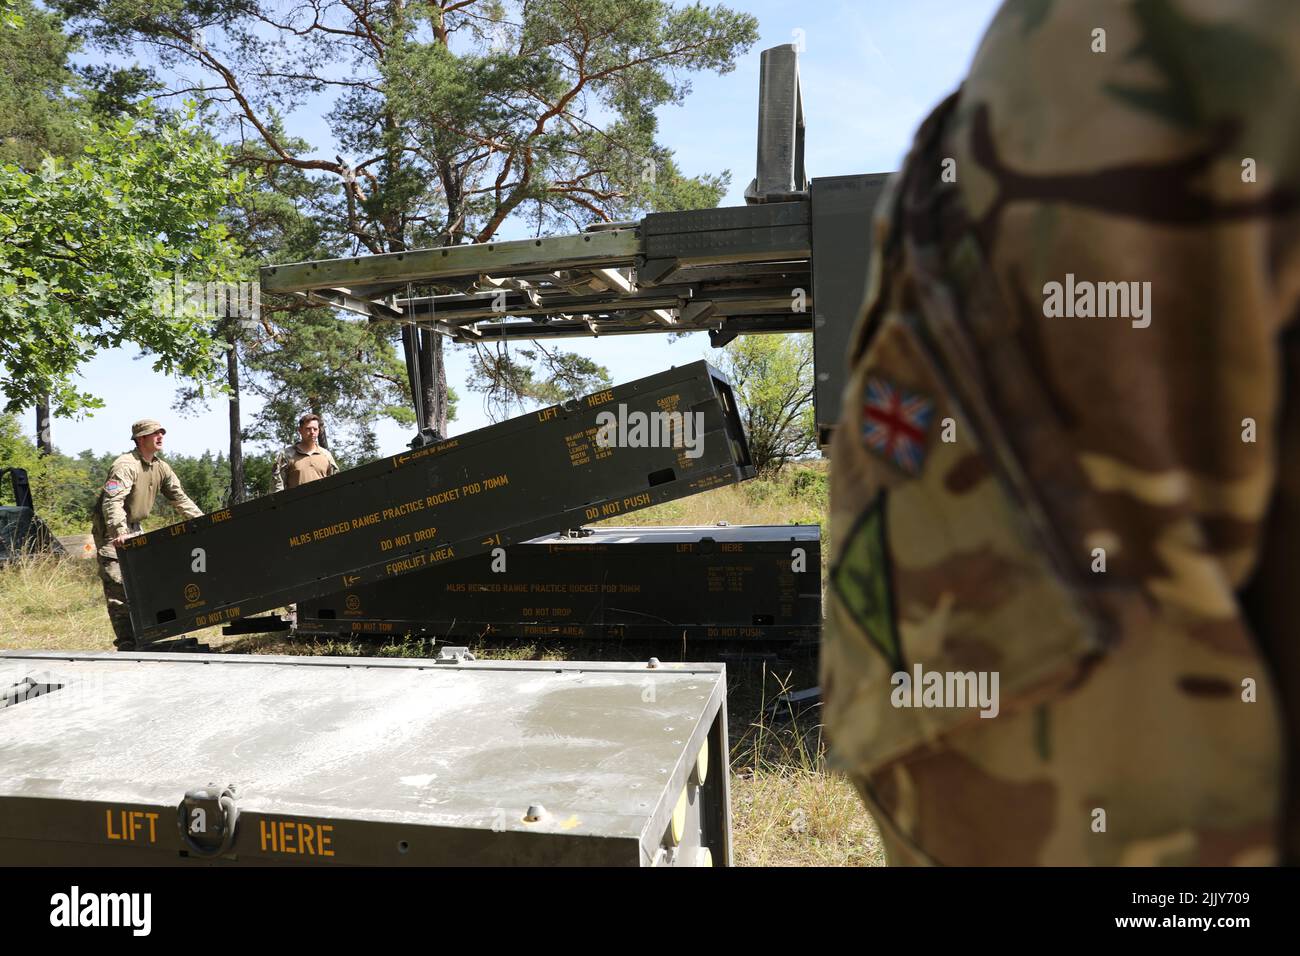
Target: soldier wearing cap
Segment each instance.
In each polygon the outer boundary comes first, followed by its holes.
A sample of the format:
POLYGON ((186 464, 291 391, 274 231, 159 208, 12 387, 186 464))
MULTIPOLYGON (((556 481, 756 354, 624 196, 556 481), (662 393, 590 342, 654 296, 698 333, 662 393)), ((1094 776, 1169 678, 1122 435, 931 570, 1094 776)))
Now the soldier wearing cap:
POLYGON ((158 456, 162 449, 165 430, 158 421, 145 419, 134 423, 131 430, 136 449, 120 456, 113 462, 106 481, 95 503, 92 530, 109 615, 115 634, 115 646, 120 650, 135 650, 135 638, 129 614, 116 547, 126 539, 141 531, 140 523, 152 510, 157 494, 161 491, 172 505, 188 519, 204 514, 186 494, 172 468, 158 456))
POLYGON ((310 413, 302 416, 299 424, 300 442, 287 446, 278 454, 273 473, 273 490, 277 492, 336 474, 340 469, 328 450, 319 445, 320 416, 310 413))

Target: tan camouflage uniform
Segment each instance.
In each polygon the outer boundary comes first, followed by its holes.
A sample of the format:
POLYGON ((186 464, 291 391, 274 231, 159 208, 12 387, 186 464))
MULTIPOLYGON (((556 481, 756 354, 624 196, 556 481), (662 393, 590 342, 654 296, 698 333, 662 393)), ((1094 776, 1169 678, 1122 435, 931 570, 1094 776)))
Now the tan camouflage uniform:
MULTIPOLYGON (((338 474, 339 468, 331 453, 322 446, 317 446, 310 451, 303 450, 300 443, 294 443, 282 449, 277 456, 273 470, 273 492, 278 492, 338 474)), ((296 623, 297 603, 286 604, 285 614, 288 619, 296 623)))
POLYGON ((1287 0, 1222 4, 1177 0, 1110 3, 1007 2, 988 30, 964 86, 932 113, 878 208, 871 284, 849 359, 852 371, 832 449, 832 571, 822 679, 832 749, 879 823, 893 864, 1265 864, 1300 860, 1297 760, 1300 672, 1294 593, 1300 583, 1300 175, 1300 5, 1287 0), (928 672, 998 672, 1001 712, 986 720, 972 708, 895 708, 890 674, 920 665, 928 672), (1147 318, 1045 315, 1050 283, 1066 281, 1151 283, 1147 318), (1106 52, 1092 52, 1101 28, 1106 52))
POLYGON ((339 468, 331 453, 321 445, 309 451, 305 451, 300 444, 296 443, 285 447, 278 453, 273 470, 273 492, 277 492, 339 473, 339 468))
POLYGON ((117 536, 141 532, 141 521, 151 512, 160 491, 177 510, 189 519, 204 514, 186 494, 174 472, 166 462, 156 456, 147 463, 136 450, 120 456, 113 462, 104 486, 96 500, 92 521, 92 533, 96 547, 96 555, 110 620, 116 636, 115 645, 122 649, 134 648, 135 639, 117 552, 112 542, 117 536))

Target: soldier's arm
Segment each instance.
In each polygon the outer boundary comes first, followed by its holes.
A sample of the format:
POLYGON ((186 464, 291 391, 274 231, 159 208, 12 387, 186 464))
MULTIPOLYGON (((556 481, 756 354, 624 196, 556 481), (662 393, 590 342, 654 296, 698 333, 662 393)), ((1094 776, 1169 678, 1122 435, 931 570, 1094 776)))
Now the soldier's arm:
POLYGON ((104 486, 101 507, 108 539, 114 542, 130 533, 125 506, 126 499, 134 484, 135 476, 130 467, 118 466, 111 469, 104 486))
POLYGON ((283 451, 277 454, 273 469, 273 493, 283 491, 285 488, 284 471, 287 463, 285 455, 283 451))
POLYGON ((340 470, 334 458, 330 452, 326 451, 326 453, 329 463, 327 471, 327 476, 331 476, 339 472, 340 470))
POLYGON ((200 517, 205 513, 188 497, 175 473, 171 468, 167 466, 161 485, 161 489, 164 495, 174 508, 188 518, 200 517))

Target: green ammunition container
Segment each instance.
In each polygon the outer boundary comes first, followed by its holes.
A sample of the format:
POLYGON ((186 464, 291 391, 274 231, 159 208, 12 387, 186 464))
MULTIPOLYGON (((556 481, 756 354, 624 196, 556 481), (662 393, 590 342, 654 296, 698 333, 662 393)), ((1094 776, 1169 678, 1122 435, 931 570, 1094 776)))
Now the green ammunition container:
POLYGON ((150 642, 264 610, 428 568, 751 477, 754 473, 735 402, 725 377, 704 362, 697 362, 428 446, 130 539, 119 550, 136 636, 150 642))
POLYGON ((821 620, 820 533, 817 525, 778 525, 774 526, 600 527, 545 537, 424 571, 369 584, 297 604, 298 633, 310 635, 415 635, 439 638, 459 637, 637 639, 786 642, 818 639, 821 620))
POLYGON ((730 855, 725 669, 722 664, 474 661, 451 653, 441 660, 227 656, 200 654, 62 654, 28 651, 0 653, 0 865, 577 865, 636 866, 729 865, 730 855))

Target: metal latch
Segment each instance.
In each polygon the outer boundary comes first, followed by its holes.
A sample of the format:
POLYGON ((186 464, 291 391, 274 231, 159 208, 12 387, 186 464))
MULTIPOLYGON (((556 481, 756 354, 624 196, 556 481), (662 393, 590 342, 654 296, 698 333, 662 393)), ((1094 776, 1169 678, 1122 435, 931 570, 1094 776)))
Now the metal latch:
POLYGON ((438 649, 438 653, 434 659, 436 663, 459 663, 463 661, 472 661, 476 660, 475 656, 470 652, 468 646, 445 646, 438 649))
POLYGON ((178 808, 178 825, 182 841, 192 853, 205 857, 216 857, 228 853, 233 845, 238 816, 234 786, 219 787, 211 782, 205 787, 188 790, 178 808))

